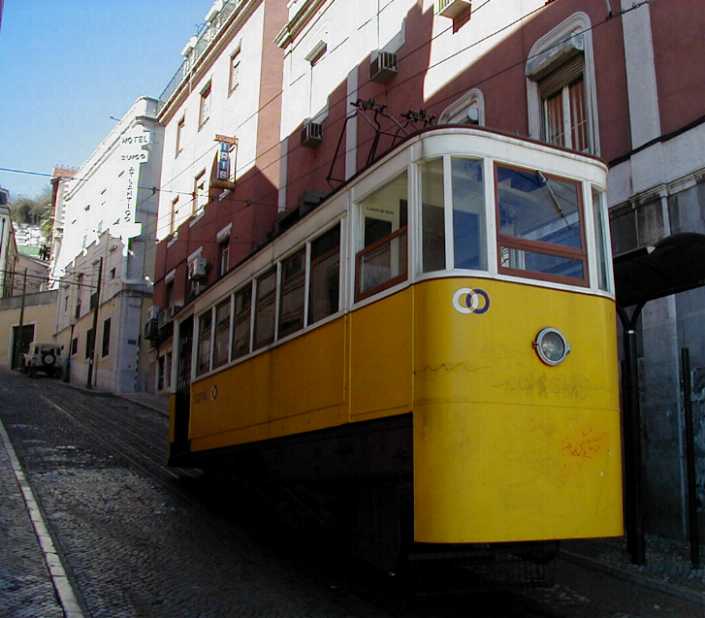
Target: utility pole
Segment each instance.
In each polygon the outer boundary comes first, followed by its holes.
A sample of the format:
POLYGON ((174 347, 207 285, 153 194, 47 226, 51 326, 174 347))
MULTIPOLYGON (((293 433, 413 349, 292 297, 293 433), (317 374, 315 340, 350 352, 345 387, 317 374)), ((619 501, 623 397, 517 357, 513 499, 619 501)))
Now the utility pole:
POLYGON ((98 315, 99 311, 102 278, 103 260, 103 256, 100 259, 98 274, 97 289, 95 296, 96 300, 94 309, 92 330, 93 334, 93 344, 89 359, 88 374, 86 387, 92 390, 93 371, 96 360, 98 315))
POLYGON ((24 269, 19 320, 18 335, 17 339, 13 340, 13 364, 17 369, 17 365, 20 360, 20 356, 23 352, 24 336, 24 332, 23 328, 26 290, 27 274, 27 268, 24 269), (18 343, 19 345, 19 355, 18 352, 18 343))

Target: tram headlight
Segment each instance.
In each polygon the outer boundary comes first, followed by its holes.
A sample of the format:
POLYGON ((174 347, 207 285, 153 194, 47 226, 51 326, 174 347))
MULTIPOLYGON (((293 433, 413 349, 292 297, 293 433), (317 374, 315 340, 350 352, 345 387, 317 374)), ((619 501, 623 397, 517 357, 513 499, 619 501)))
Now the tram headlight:
POLYGON ((564 361, 571 349, 565 337, 558 329, 548 327, 543 329, 538 333, 534 342, 534 347, 541 361, 548 365, 553 366, 557 365, 564 361))

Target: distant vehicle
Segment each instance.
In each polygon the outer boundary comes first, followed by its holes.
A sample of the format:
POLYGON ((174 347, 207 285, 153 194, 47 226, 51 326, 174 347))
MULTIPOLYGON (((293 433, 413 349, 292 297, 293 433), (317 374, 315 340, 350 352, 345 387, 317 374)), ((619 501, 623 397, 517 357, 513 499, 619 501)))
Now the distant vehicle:
POLYGON ((49 343, 31 343, 29 352, 24 354, 23 363, 23 371, 33 378, 40 371, 51 377, 60 377, 63 365, 62 360, 62 346, 49 343))

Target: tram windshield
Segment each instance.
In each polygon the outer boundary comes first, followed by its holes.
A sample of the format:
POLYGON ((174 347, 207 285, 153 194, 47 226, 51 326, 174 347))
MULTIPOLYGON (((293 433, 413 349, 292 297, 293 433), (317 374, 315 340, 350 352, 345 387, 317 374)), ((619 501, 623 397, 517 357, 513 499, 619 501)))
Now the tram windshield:
POLYGON ((586 254, 584 246, 579 183, 545 174, 540 171, 498 165, 496 173, 497 181, 497 220, 500 270, 510 273, 514 271, 527 271, 540 278, 586 284, 587 273, 586 254))

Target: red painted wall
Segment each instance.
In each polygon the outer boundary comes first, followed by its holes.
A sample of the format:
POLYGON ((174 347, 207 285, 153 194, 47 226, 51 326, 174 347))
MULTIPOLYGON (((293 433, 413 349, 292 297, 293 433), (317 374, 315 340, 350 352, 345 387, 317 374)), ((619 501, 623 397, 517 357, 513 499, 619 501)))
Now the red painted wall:
POLYGON ((662 133, 667 134, 677 130, 705 115, 705 96, 703 92, 705 85, 705 2, 701 0, 672 0, 668 2, 653 2, 650 6, 653 41, 662 133))

